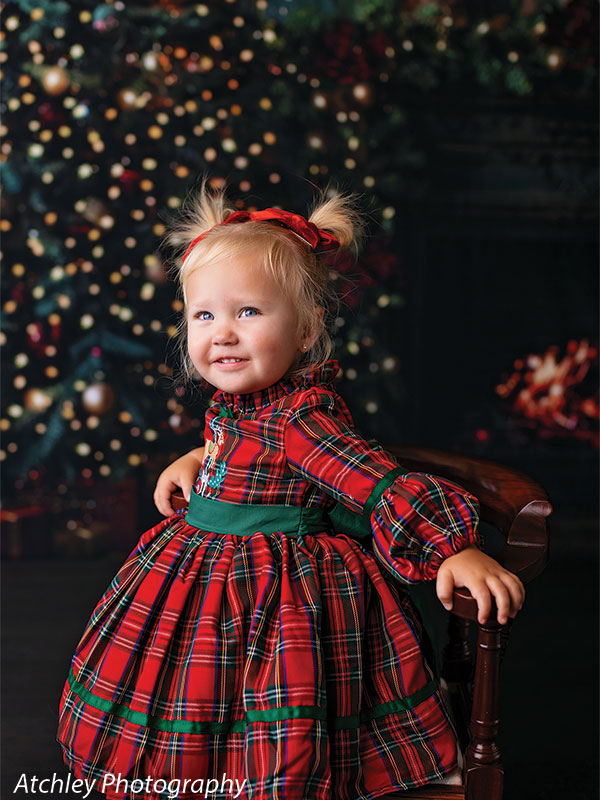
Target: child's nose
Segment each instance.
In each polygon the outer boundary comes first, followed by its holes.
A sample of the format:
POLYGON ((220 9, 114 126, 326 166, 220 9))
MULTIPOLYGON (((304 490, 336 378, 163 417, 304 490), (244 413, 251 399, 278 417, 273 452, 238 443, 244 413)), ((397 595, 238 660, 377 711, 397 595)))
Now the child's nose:
POLYGON ((227 321, 223 321, 213 329, 213 344, 218 345, 237 344, 238 338, 234 326, 227 321))

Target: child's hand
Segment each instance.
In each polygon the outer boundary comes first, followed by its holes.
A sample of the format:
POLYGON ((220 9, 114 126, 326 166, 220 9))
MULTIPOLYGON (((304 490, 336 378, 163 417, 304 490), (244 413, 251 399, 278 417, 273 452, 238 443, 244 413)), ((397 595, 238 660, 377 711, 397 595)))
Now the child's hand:
POLYGON ((157 481, 153 497, 156 507, 163 516, 169 516, 175 513, 170 501, 171 494, 180 488, 189 503, 191 488, 198 475, 204 452, 204 447, 189 452, 172 463, 161 473, 157 481))
POLYGON ((515 617, 518 611, 522 607, 525 595, 523 584, 519 578, 474 546, 470 546, 464 550, 445 559, 439 567, 436 584, 437 596, 446 609, 450 610, 452 606, 452 596, 454 587, 466 587, 477 601, 478 611, 478 622, 482 625, 487 619, 491 611, 491 597, 496 601, 498 622, 501 626, 508 622, 508 617, 515 617))

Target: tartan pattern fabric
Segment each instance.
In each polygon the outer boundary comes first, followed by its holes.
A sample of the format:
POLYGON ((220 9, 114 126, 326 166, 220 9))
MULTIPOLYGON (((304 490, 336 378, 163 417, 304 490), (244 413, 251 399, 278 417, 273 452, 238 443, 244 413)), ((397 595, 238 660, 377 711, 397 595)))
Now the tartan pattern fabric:
MULTIPOLYGON (((217 392, 206 416, 207 455, 193 490, 203 496, 232 503, 300 506, 328 509, 337 501, 356 513, 371 508, 372 541, 359 541, 328 529, 318 534, 295 537, 258 531, 251 536, 216 533, 190 526, 180 511, 145 532, 96 607, 78 645, 61 699, 58 737, 65 761, 78 778, 90 778, 107 797, 146 800, 170 796, 157 788, 133 790, 101 785, 107 775, 180 781, 179 799, 196 799, 191 780, 227 777, 240 783, 242 800, 370 800, 391 792, 437 781, 456 767, 455 736, 433 674, 423 655, 421 622, 405 589, 412 582, 434 578, 442 559, 478 541, 476 499, 455 484, 419 473, 403 472, 377 497, 377 486, 398 463, 380 447, 367 442, 354 431, 350 414, 332 384, 338 363, 331 362, 301 378, 283 381, 259 393, 240 396, 217 392)), ((235 797, 228 789, 211 797, 235 797)))

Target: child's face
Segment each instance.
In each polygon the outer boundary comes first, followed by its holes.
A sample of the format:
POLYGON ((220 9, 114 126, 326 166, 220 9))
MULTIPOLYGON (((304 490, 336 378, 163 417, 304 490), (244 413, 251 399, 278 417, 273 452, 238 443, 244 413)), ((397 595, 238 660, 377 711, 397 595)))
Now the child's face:
POLYGON ((195 368, 207 382, 223 391, 240 394, 259 391, 275 383, 283 377, 301 352, 302 340, 297 331, 297 313, 293 303, 261 265, 257 254, 246 253, 239 256, 200 267, 191 274, 186 283, 188 351, 195 368))

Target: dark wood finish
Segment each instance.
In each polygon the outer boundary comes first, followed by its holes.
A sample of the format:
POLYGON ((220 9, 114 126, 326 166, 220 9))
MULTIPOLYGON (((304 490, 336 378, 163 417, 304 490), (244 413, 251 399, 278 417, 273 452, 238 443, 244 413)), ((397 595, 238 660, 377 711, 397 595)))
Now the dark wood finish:
MULTIPOLYGON (((449 641, 444 651, 442 675, 447 683, 450 704, 453 710, 461 747, 468 742, 464 756, 463 786, 433 785, 384 796, 384 800, 502 800, 503 768, 496 740, 499 726, 499 684, 500 668, 512 621, 502 627, 497 623, 495 605, 485 625, 477 624, 477 604, 467 589, 459 588, 454 590, 452 611, 449 617, 449 641), (474 665, 469 631, 473 621, 479 627, 474 665)), ((528 476, 518 471, 483 459, 435 449, 391 445, 386 448, 403 466, 452 480, 471 492, 479 500, 482 520, 496 528, 506 540, 506 545, 496 559, 527 583, 543 571, 548 559, 547 517, 552 513, 552 506, 544 489, 528 476)), ((174 510, 188 506, 180 493, 171 497, 174 510)))
POLYGON ((471 739, 466 754, 466 800, 476 800, 485 796, 486 800, 501 800, 502 794, 503 770, 501 763, 500 752, 496 743, 499 726, 499 686, 500 654, 502 646, 500 632, 502 627, 496 623, 488 623, 479 626, 473 700, 470 729, 471 739))
POLYGON ((465 752, 469 743, 469 726, 465 723, 470 719, 473 697, 472 692, 474 668, 474 656, 470 641, 471 627, 471 620, 463 619, 453 614, 448 614, 448 641, 443 649, 441 675, 446 683, 446 699, 450 707, 454 719, 464 721, 457 728, 458 741, 461 752, 465 752))
MULTIPOLYGON (((503 768, 496 740, 499 726, 499 681, 501 660, 507 645, 512 620, 502 627, 497 623, 495 606, 484 626, 478 624, 476 602, 466 589, 455 589, 449 624, 449 642, 445 649, 442 673, 448 682, 449 694, 461 745, 467 732, 469 741, 463 771, 464 785, 458 794, 439 794, 442 788, 455 792, 457 787, 435 787, 405 792, 400 795, 407 799, 433 800, 444 796, 464 798, 468 800, 502 800, 503 768), (471 658, 469 635, 472 620, 479 625, 472 696, 470 690, 471 658), (466 715, 471 697, 470 721, 466 715)), ((478 458, 445 451, 415 447, 390 446, 389 449, 403 466, 449 479, 464 487, 479 499, 482 520, 496 528, 506 540, 506 545, 496 559, 527 583, 542 572, 548 560, 547 518, 553 511, 546 491, 530 477, 516 470, 478 458)))
POLYGON ((188 507, 188 503, 184 497, 182 493, 176 492, 171 495, 170 499, 173 510, 177 511, 188 507))

